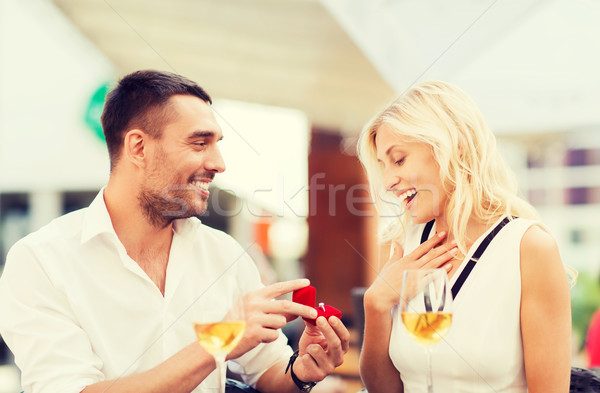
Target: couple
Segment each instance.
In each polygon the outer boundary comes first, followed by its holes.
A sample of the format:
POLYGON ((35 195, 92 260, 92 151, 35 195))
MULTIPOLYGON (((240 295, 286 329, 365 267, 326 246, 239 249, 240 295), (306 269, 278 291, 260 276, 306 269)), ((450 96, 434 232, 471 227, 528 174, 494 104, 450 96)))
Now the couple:
MULTIPOLYGON (((213 357, 196 342, 191 325, 201 315, 224 315, 232 305, 234 288, 243 291, 247 328, 238 346, 227 356, 244 381, 262 392, 306 392, 341 364, 349 345, 349 333, 337 317, 317 318, 316 325, 306 324, 296 353, 292 353, 280 329, 294 317, 316 318, 314 308, 275 298, 309 285, 302 279, 262 286, 255 265, 243 249, 227 235, 202 225, 197 218, 206 210, 210 181, 226 168, 217 143, 223 136, 212 112, 210 96, 194 82, 175 74, 141 70, 124 77, 107 96, 102 119, 111 165, 109 182, 88 208, 64 216, 18 242, 10 251, 0 285, 0 330, 21 370, 24 392, 205 392, 220 384, 213 357)), ((365 295, 366 327, 360 374, 370 392, 410 392, 424 374, 420 359, 404 349, 402 340, 389 343, 398 327, 391 323, 392 306, 398 302, 399 281, 405 268, 445 267, 452 278, 476 241, 504 216, 520 216, 508 224, 494 253, 482 257, 494 270, 473 273, 469 283, 496 281, 493 306, 501 310, 476 308, 481 314, 461 327, 454 354, 469 354, 463 366, 449 363, 448 373, 435 376, 437 387, 448 383, 446 391, 482 391, 468 364, 487 370, 481 379, 497 384, 496 391, 565 391, 568 387, 570 319, 567 281, 553 239, 534 222, 535 214, 529 205, 517 197, 505 167, 495 151, 494 140, 474 105, 460 90, 440 82, 417 85, 376 117, 362 135, 358 154, 366 167, 376 202, 383 192, 408 201, 410 215, 399 215, 387 228, 385 241, 403 239, 403 246, 397 243, 388 262, 365 295), (499 346, 473 350, 463 338, 484 337, 506 331, 499 346), (425 223, 436 220, 431 239, 417 247, 415 242, 425 223)), ((466 296, 464 321, 474 317, 468 295, 486 301, 466 284, 461 295, 466 296)), ((455 363, 450 354, 442 358, 455 363)))

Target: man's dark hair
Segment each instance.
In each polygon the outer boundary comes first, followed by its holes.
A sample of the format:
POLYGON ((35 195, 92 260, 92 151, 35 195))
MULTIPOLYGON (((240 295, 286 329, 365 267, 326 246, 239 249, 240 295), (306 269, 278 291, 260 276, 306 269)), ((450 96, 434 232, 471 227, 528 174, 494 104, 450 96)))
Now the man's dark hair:
POLYGON ((122 78, 112 90, 107 94, 101 120, 111 163, 111 170, 115 167, 122 149, 123 139, 127 131, 137 128, 156 138, 161 136, 163 126, 173 114, 169 109, 167 102, 172 95, 189 95, 197 97, 211 105, 212 103, 210 96, 199 86, 194 82, 182 76, 173 73, 151 70, 143 70, 134 72, 122 78))

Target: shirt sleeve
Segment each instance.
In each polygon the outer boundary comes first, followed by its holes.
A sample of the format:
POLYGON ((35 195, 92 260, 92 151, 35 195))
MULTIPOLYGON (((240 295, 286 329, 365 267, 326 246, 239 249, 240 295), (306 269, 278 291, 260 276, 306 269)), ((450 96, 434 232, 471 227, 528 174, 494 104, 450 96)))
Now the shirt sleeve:
POLYGON ((0 332, 15 357, 15 361, 21 372, 22 389, 27 393, 78 393, 87 386, 104 379, 101 369, 103 363, 94 353, 87 335, 76 322, 65 294, 59 290, 47 271, 28 245, 21 241, 16 244, 8 254, 5 268, 0 281, 0 332))
POLYGON ((287 337, 280 331, 280 335, 276 341, 269 343, 263 343, 234 361, 230 363, 230 368, 236 373, 240 375, 245 383, 256 388, 256 384, 264 372, 276 364, 283 361, 287 362, 293 353, 293 351, 287 343, 287 337))
MULTIPOLYGON (((282 361, 288 361, 293 352, 291 348, 287 343, 287 338, 280 329, 278 339, 270 343, 264 343, 259 345, 242 356, 230 362, 229 367, 235 372, 240 375, 246 384, 254 387, 264 372, 274 365, 282 361)), ((258 289, 263 287, 258 270, 254 262, 245 252, 238 265, 238 269, 237 276, 243 279, 238 281, 241 288, 246 292, 258 289)), ((238 244, 237 249, 244 251, 238 244)))

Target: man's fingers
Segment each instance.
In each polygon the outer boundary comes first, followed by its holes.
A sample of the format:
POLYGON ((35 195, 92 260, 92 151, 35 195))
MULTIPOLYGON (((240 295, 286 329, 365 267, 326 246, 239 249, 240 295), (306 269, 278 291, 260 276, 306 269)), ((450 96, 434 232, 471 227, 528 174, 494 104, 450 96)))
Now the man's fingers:
POLYGON ((311 374, 311 380, 316 381, 321 381, 328 375, 332 374, 335 370, 336 365, 331 361, 331 354, 319 345, 312 344, 307 347, 307 352, 304 356, 307 361, 305 365, 306 370, 311 374))
POLYGON ((284 315, 290 321, 290 315, 294 316, 298 316, 310 319, 315 319, 318 314, 314 308, 287 300, 275 300, 271 301, 265 302, 263 312, 267 313, 284 315))
MULTIPOLYGON (((343 356, 346 351, 344 351, 345 342, 349 341, 349 333, 346 337, 347 329, 337 326, 341 333, 341 337, 337 332, 330 323, 330 322, 323 317, 319 317, 317 320, 317 326, 321 331, 327 342, 327 352, 335 367, 336 366, 340 365, 343 360, 343 356)), ((337 325, 336 321, 334 321, 335 317, 330 317, 330 320, 337 325)), ((318 358, 317 361, 319 363, 318 358)))
POLYGON ((266 298, 273 299, 278 297, 282 295, 307 286, 310 285, 310 280, 302 278, 304 279, 299 279, 280 282, 269 285, 254 292, 266 298))
POLYGON ((332 328, 336 335, 339 339, 341 344, 341 349, 344 354, 349 350, 350 334, 349 332, 340 319, 334 316, 330 316, 328 320, 329 324, 332 328))
POLYGON ((281 315, 275 314, 262 314, 257 317, 253 319, 257 324, 263 328, 276 329, 280 329, 286 325, 287 321, 285 317, 281 315))
POLYGON ((302 357, 303 362, 307 373, 311 376, 310 380, 318 382, 325 378, 328 374, 325 367, 323 366, 327 364, 327 355, 325 351, 318 345, 311 345, 307 348, 307 352, 302 357))
MULTIPOLYGON (((311 381, 320 381, 328 375, 334 372, 335 368, 343 363, 343 358, 349 347, 350 335, 348 331, 339 318, 333 316, 328 319, 324 317, 317 317, 315 329, 319 331, 312 331, 312 334, 317 333, 315 340, 305 348, 306 353, 301 357, 304 368, 302 371, 311 381)), ((306 329, 303 334, 304 338, 308 333, 306 329)), ((301 338, 301 344, 303 339, 301 338)))

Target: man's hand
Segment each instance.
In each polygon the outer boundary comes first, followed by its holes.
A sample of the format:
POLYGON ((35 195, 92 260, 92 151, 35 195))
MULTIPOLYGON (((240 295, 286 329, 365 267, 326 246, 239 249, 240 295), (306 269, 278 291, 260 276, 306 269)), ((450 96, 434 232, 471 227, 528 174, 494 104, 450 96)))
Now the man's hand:
POLYGON ((347 329, 337 317, 333 316, 327 320, 321 316, 316 321, 316 326, 307 323, 299 342, 299 356, 293 366, 294 373, 301 381, 308 382, 318 382, 334 372, 335 368, 339 366, 343 363, 343 356, 348 351, 350 335, 347 329))
POLYGON ((309 285, 309 279, 299 279, 272 284, 244 296, 244 305, 246 324, 246 328, 241 341, 230 353, 227 358, 234 359, 241 356, 261 343, 268 343, 276 340, 279 335, 279 329, 298 316, 313 319, 317 317, 317 312, 314 308, 296 303, 289 300, 276 300, 277 297, 309 285))

